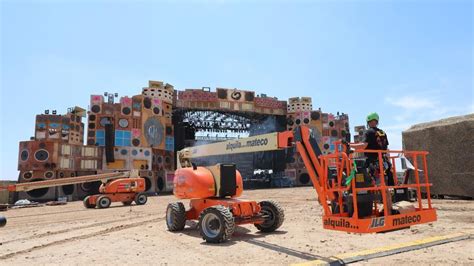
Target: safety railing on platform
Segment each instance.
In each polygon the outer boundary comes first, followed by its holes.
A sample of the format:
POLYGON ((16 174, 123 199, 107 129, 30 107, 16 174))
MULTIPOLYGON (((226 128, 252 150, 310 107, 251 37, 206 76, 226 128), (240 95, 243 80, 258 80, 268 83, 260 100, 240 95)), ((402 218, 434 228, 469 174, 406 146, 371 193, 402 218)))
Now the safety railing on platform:
MULTIPOLYGON (((359 211, 357 201, 357 195, 360 193, 373 193, 381 195, 384 213, 385 216, 391 215, 390 211, 391 207, 391 191, 398 189, 415 189, 416 191, 418 205, 416 210, 432 209, 432 204, 430 196, 430 188, 432 185, 429 181, 426 159, 428 152, 421 151, 381 150, 356 150, 348 155, 345 150, 341 151, 337 149, 334 153, 320 156, 322 168, 324 173, 320 178, 323 191, 326 197, 321 203, 327 204, 336 200, 340 211, 340 216, 348 216, 343 207, 343 194, 352 192, 353 212, 353 217, 358 217, 359 211), (354 161, 361 158, 357 158, 358 154, 371 154, 377 154, 376 170, 374 175, 370 175, 372 178, 372 185, 365 187, 356 187, 356 179, 354 175, 362 173, 356 173, 357 167, 354 161), (411 159, 413 166, 414 178, 414 182, 409 184, 405 182, 402 185, 397 177, 396 159, 403 158, 411 159), (390 185, 386 184, 385 176, 389 176, 387 171, 391 171, 393 179, 394 185, 390 185), (427 209, 422 199, 422 189, 426 190, 427 209), (386 166, 388 161, 392 165, 385 170, 384 162, 386 166), (330 168, 335 169, 336 174, 330 174, 330 168), (420 172, 422 172, 423 180, 421 181, 420 172), (420 170, 419 163, 421 161, 422 166, 420 170)), ((372 212, 373 217, 379 215, 377 207, 377 201, 374 201, 372 212)), ((325 212, 330 209, 325 207, 325 212)))

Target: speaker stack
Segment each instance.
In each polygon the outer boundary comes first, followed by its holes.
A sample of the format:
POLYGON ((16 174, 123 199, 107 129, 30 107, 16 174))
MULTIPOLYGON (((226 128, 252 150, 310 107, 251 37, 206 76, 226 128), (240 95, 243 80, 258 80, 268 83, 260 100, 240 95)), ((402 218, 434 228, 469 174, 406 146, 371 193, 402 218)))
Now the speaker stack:
POLYGON ((161 192, 168 192, 167 186, 166 171, 162 170, 158 171, 155 171, 156 176, 155 183, 156 192, 160 193, 161 192))
POLYGON ((36 116, 35 129, 35 140, 47 140, 67 142, 76 142, 78 145, 82 139, 80 133, 84 132, 83 131, 83 126, 80 122, 81 117, 78 118, 79 124, 76 123, 76 116, 73 121, 69 118, 71 114, 63 115, 54 115, 44 114, 36 116))
POLYGON ((51 141, 24 141, 19 143, 19 149, 18 170, 23 171, 35 170, 36 171, 55 171, 58 166, 58 155, 59 143, 51 141))
MULTIPOLYGON (((78 198, 77 195, 77 186, 76 184, 72 184, 70 185, 65 185, 57 187, 57 197, 67 197, 68 201, 76 200, 78 198)), ((57 173, 57 177, 58 179, 65 178, 75 177, 77 173, 73 170, 58 170, 57 173)))
POLYGON ((104 126, 100 126, 101 123, 104 124, 106 120, 102 118, 104 99, 102 95, 91 95, 90 108, 88 112, 88 118, 87 141, 87 145, 105 145, 104 136, 105 138, 104 126), (97 131, 100 129, 101 132, 98 135, 97 131))
MULTIPOLYGON (((71 144, 82 145, 84 141, 84 124, 82 121, 82 116, 70 113, 69 112, 68 117, 63 117, 63 130, 67 127, 69 128, 68 141, 71 144)), ((65 134, 62 134, 64 140, 65 134)))
POLYGON ((75 168, 79 171, 95 171, 98 169, 102 169, 102 156, 103 151, 104 150, 99 147, 95 146, 82 146, 81 148, 81 152, 79 157, 76 157, 76 166, 75 168))
MULTIPOLYGON (((105 170, 127 170, 132 169, 131 157, 130 153, 132 148, 130 147, 114 147, 113 151, 114 161, 112 162, 104 163, 102 169, 105 170)), ((105 152, 103 156, 103 161, 105 162, 106 161, 106 157, 105 152)))
POLYGON ((137 147, 141 146, 142 128, 142 111, 143 105, 142 107, 144 97, 141 95, 137 95, 132 97, 132 109, 131 130, 131 134, 132 136, 131 141, 131 145, 135 147, 137 147))
MULTIPOLYGON (((76 186, 76 192, 77 198, 81 200, 87 196, 90 195, 98 194, 100 185, 102 184, 101 181, 93 181, 95 182, 90 182, 78 184, 76 186)), ((97 171, 87 171, 81 170, 83 171, 78 171, 76 172, 76 176, 80 176, 93 175, 97 174, 97 171)))
POLYGON ((36 116, 35 131, 35 139, 38 140, 45 140, 47 137, 48 127, 47 127, 49 122, 48 115, 38 115, 36 116))
POLYGON ((336 122, 337 137, 340 139, 344 139, 348 141, 350 141, 350 137, 349 120, 347 115, 346 114, 342 114, 337 117, 336 122))
POLYGON ((153 153, 152 168, 155 171, 174 171, 175 169, 175 153, 172 151, 166 151, 155 149, 153 149, 153 153))
POLYGON ((156 149, 152 149, 152 170, 155 171, 164 171, 164 159, 166 152, 163 150, 156 149))
MULTIPOLYGON (((131 146, 129 155, 130 157, 131 167, 132 169, 147 170, 152 170, 152 149, 150 148, 138 147, 132 147, 131 146)), ((122 149, 124 148, 123 146, 122 149)))
POLYGON ((312 184, 306 179, 307 171, 304 162, 302 158, 298 152, 296 152, 296 146, 291 148, 287 149, 286 160, 286 167, 285 172, 287 177, 289 177, 292 182, 295 186, 306 186, 312 184))
POLYGON ((330 137, 326 136, 323 136, 322 139, 322 154, 325 155, 330 154, 331 152, 331 141, 330 137))
POLYGON ((120 114, 115 115, 115 146, 131 146, 132 132, 132 122, 133 124, 132 115, 132 99, 128 97, 121 97, 120 102, 120 114))
MULTIPOLYGON (((172 113, 172 108, 175 96, 174 87, 170 84, 165 84, 159 81, 149 81, 149 87, 143 88, 142 92, 142 96, 146 98, 158 100, 158 108, 160 109, 155 109, 155 107, 151 105, 152 111, 157 115, 158 111, 164 116, 169 119, 171 119, 172 113)), ((147 107, 144 109, 148 109, 148 105, 147 107)))
POLYGON ((102 106, 104 103, 104 97, 101 95, 91 95, 91 104, 90 109, 91 113, 98 114, 102 113, 102 106))
POLYGON ((155 148, 165 150, 165 136, 166 124, 171 124, 171 120, 163 116, 161 112, 155 114, 153 110, 162 109, 161 102, 159 99, 145 97, 143 98, 142 113, 142 126, 141 124, 142 132, 139 141, 133 136, 132 142, 132 146, 136 147, 140 146, 145 147, 155 148))
POLYGON ((145 179, 145 193, 150 194, 154 194, 156 191, 156 182, 155 178, 156 174, 153 171, 149 170, 143 170, 139 171, 139 176, 145 179))
POLYGON ((217 99, 219 100, 221 110, 222 109, 229 109, 235 111, 240 111, 253 112, 255 109, 255 92, 242 90, 221 88, 216 88, 217 99))
MULTIPOLYGON (((41 202, 51 201, 56 200, 57 196, 57 187, 51 187, 47 188, 34 189, 30 191, 24 192, 18 192, 18 199, 30 199, 34 201, 41 202)), ((56 172, 51 170, 38 170, 20 171, 19 183, 34 182, 48 180, 56 178, 56 172)))
POLYGON ((60 145, 59 154, 59 160, 58 169, 65 170, 70 170, 70 171, 74 170, 77 166, 76 162, 76 158, 80 157, 81 155, 81 148, 83 148, 79 145, 63 144, 60 145))
POLYGON ((311 116, 312 108, 311 97, 294 97, 289 99, 287 110, 287 130, 293 130, 297 126, 305 125, 310 127, 312 120, 311 116))
POLYGON ((258 113, 270 114, 279 115, 283 115, 287 113, 287 105, 286 101, 280 101, 277 99, 269 97, 263 96, 261 97, 255 97, 254 100, 255 112, 258 113))
POLYGON ((165 102, 173 103, 174 99, 174 87, 170 84, 166 83, 166 84, 160 81, 149 81, 149 87, 145 87, 142 91, 142 95, 143 95, 150 98, 157 98, 162 100, 165 102))
POLYGON ((355 126, 354 129, 355 134, 354 135, 354 142, 361 142, 363 139, 364 131, 365 133, 366 127, 363 125, 359 126, 355 126))

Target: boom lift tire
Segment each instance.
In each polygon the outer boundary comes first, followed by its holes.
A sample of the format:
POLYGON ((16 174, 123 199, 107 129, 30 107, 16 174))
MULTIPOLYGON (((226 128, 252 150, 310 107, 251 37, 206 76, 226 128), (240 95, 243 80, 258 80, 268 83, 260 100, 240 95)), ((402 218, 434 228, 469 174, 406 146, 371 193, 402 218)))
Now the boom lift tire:
POLYGON ((109 197, 105 196, 101 196, 97 198, 97 207, 100 208, 107 208, 109 207, 111 203, 111 199, 109 197))
POLYGON ((94 205, 89 202, 90 196, 86 196, 83 200, 84 207, 87 208, 95 208, 95 205, 94 205))
POLYGON ((169 231, 180 231, 184 229, 186 221, 186 213, 184 205, 180 202, 176 202, 168 204, 166 214, 166 220, 167 226, 169 231))
POLYGON ((256 228, 262 232, 268 233, 274 231, 280 227, 284 221, 285 216, 284 215, 284 211, 278 203, 274 201, 261 201, 259 204, 261 208, 261 212, 265 217, 265 222, 258 224, 254 224, 256 228))
POLYGON ((209 243, 219 243, 224 242, 230 239, 235 230, 235 223, 233 215, 229 209, 221 205, 217 205, 215 206, 209 207, 202 211, 199 217, 198 227, 201 235, 204 240, 209 243))
POLYGON ((134 200, 137 205, 142 205, 146 204, 147 200, 147 198, 146 194, 142 193, 138 193, 135 197, 135 199, 134 200))

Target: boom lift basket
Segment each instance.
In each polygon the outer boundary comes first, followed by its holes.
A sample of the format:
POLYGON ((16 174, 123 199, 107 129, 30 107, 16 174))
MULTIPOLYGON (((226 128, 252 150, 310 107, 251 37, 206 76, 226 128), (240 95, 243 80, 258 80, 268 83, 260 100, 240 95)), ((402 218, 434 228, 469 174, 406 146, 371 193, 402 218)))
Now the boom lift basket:
POLYGON ((432 206, 430 195, 430 187, 426 159, 428 152, 422 151, 358 150, 349 154, 344 150, 339 149, 340 143, 336 143, 336 149, 334 153, 326 155, 321 154, 318 147, 311 142, 312 136, 308 128, 302 127, 295 132, 295 137, 297 148, 302 157, 317 193, 320 202, 323 207, 323 227, 327 229, 358 233, 369 233, 389 231, 414 225, 437 221, 436 211, 432 206), (395 160, 403 156, 412 160, 414 168, 414 175, 409 184, 407 178, 402 182, 398 180, 397 176, 395 160), (378 163, 376 168, 369 172, 364 160, 356 156, 363 153, 374 153, 378 155, 378 163), (398 209, 392 208, 392 201, 403 201, 413 200, 409 204, 410 208, 404 208, 398 209), (390 170, 395 184, 390 186, 384 182, 390 170), (410 199, 409 191, 416 191, 416 199, 410 199), (391 162, 391 167, 384 167, 384 162, 386 166, 391 162), (424 200, 421 195, 427 195, 424 200))

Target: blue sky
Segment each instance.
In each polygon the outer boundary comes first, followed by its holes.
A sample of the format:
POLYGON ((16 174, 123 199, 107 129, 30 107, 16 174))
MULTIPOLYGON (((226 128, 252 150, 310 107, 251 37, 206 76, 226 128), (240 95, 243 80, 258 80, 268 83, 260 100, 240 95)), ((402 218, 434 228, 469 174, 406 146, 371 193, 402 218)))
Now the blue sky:
POLYGON ((194 1, 179 3, 171 1, 14 1, 2 0, 1 4, 1 82, 0 179, 17 179, 18 142, 33 136, 35 115, 46 109, 55 109, 62 113, 69 107, 77 105, 87 108, 90 94, 101 94, 105 91, 117 92, 121 95, 133 95, 139 93, 149 80, 161 80, 173 84, 176 88, 225 87, 248 89, 285 99, 294 96, 311 96, 315 107, 321 107, 325 112, 349 112, 351 126, 363 124, 366 113, 377 111, 381 117, 380 127, 387 131, 392 148, 401 148, 401 131, 413 124, 473 112, 473 1, 194 1))

